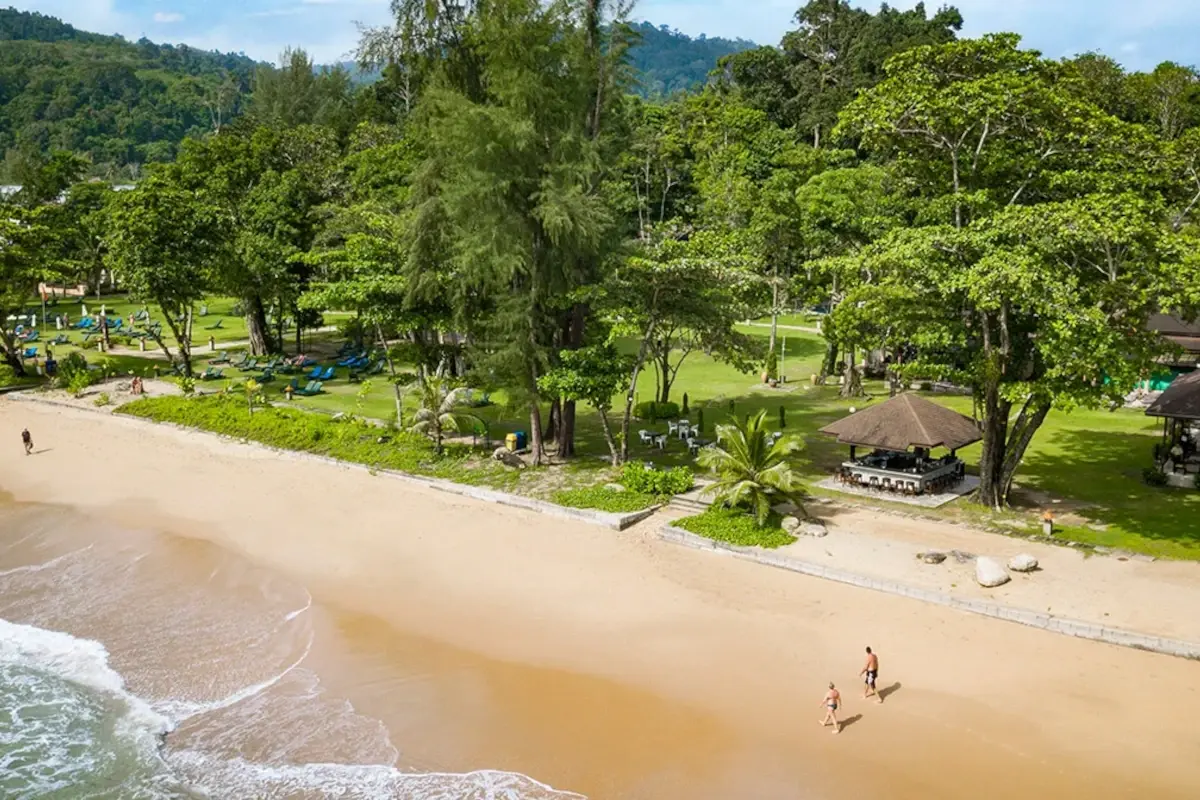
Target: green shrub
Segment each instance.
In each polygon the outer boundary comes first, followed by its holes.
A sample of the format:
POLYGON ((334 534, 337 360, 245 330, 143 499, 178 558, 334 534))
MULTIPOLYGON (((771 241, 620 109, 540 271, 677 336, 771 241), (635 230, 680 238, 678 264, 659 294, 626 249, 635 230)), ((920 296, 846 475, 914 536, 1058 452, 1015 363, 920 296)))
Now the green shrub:
POLYGON ((1197 473, 1193 481, 1194 488, 1200 491, 1200 473, 1197 473))
POLYGON ((176 382, 185 396, 194 395, 196 382, 194 378, 185 376, 180 376, 176 382))
POLYGON ((59 362, 56 377, 56 387, 61 388, 69 388, 73 380, 78 380, 76 376, 81 375, 86 376, 88 383, 83 384, 83 389, 90 385, 91 377, 86 358, 78 352, 73 352, 59 362))
POLYGON ((85 372, 78 372, 72 374, 66 385, 66 390, 73 396, 78 397, 82 395, 92 383, 91 376, 85 372))
POLYGON ((17 378, 16 373, 12 366, 6 363, 0 363, 0 386, 8 386, 17 383, 19 379, 17 378))
POLYGON ((650 468, 640 462, 630 462, 623 466, 620 483, 632 492, 656 496, 670 496, 687 492, 692 488, 694 480, 692 471, 685 467, 679 467, 668 470, 658 470, 650 468))
POLYGON ((589 488, 560 491, 553 495, 552 500, 556 504, 573 508, 598 510, 615 513, 630 513, 646 509, 657 504, 660 500, 655 495, 632 491, 619 492, 601 485, 589 488))
POLYGON ((110 395, 106 392, 102 392, 94 399, 94 405, 98 407, 103 407, 108 406, 111 402, 110 395))
POLYGON ((259 407, 252 414, 243 395, 229 393, 198 396, 191 398, 176 396, 145 398, 120 406, 117 413, 201 429, 281 449, 305 452, 378 468, 447 479, 462 483, 510 488, 518 478, 517 472, 490 461, 468 467, 464 463, 473 452, 468 448, 448 446, 443 457, 436 456, 431 443, 424 437, 406 432, 387 432, 365 421, 343 419, 337 422, 326 416, 293 408, 259 407))
POLYGON ((686 417, 689 413, 689 397, 687 393, 684 393, 682 397, 682 406, 681 413, 686 417))
POLYGON ((1156 468, 1150 467, 1145 467, 1142 472, 1142 476, 1143 480, 1147 485, 1155 487, 1161 487, 1166 485, 1168 481, 1167 475, 1162 471, 1156 468))
POLYGON ((674 525, 682 529, 707 538, 740 546, 755 546, 769 549, 773 549, 793 543, 796 538, 779 528, 780 517, 772 512, 764 526, 759 527, 751 514, 735 509, 713 507, 701 515, 686 518, 676 521, 674 525))
POLYGON ((778 378, 778 357, 773 349, 768 351, 765 364, 765 369, 768 378, 773 380, 778 378))
POLYGON ((641 420, 653 421, 679 418, 680 413, 679 405, 673 402, 646 401, 635 406, 634 415, 641 420))

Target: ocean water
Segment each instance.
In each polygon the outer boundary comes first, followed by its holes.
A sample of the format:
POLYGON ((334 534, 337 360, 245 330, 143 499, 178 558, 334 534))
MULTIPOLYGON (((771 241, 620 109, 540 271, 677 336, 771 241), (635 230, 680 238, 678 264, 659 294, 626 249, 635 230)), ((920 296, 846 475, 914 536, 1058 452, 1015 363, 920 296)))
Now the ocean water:
POLYGON ((380 720, 330 689, 322 678, 321 644, 332 629, 303 587, 293 585, 213 546, 150 532, 116 531, 57 507, 0 504, 0 798, 97 798, 163 800, 167 798, 371 798, 538 800, 581 796, 549 787, 528 776, 499 770, 452 772, 414 766, 380 720))

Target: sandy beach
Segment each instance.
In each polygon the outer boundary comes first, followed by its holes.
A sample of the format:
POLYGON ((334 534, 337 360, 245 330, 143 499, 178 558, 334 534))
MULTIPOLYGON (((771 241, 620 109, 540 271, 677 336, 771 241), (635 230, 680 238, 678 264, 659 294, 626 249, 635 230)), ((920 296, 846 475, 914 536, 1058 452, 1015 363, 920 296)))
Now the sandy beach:
MULTIPOLYGON (((1193 797, 1200 778, 1200 664, 1066 637, 664 544, 656 539, 661 516, 623 533, 470 500, 355 470, 129 419, 0 398, 0 488, 19 501, 62 504, 126 528, 159 530, 223 548, 301 584, 327 612, 328 627, 355 661, 326 649, 325 682, 396 731, 409 731, 411 761, 436 769, 504 769, 595 798, 858 798, 869 792, 887 798, 1193 797), (441 675, 466 667, 488 677, 484 685, 448 690, 435 713, 415 717, 382 677, 402 651, 441 675), (819 700, 829 679, 844 689, 849 727, 837 738, 817 725, 819 700), (859 700, 858 674, 866 644, 879 652, 884 705, 859 700), (40 451, 27 459, 17 439, 27 425, 40 451), (504 712, 479 717, 474 700, 504 712)), ((1097 588, 1084 590, 1057 576, 1028 601, 1083 616, 1107 594, 1102 614, 1120 614, 1132 595, 1119 595, 1124 569, 1147 592, 1126 618, 1175 635, 1198 635, 1194 623, 1160 623, 1149 604, 1187 602, 1197 597, 1195 565, 1166 565, 1166 595, 1149 594, 1160 573, 1122 562, 1097 588)), ((970 544, 970 533, 946 532, 947 544, 970 544)), ((867 547, 838 542, 836 529, 820 548, 867 547)), ((1067 562, 1078 554, 1039 553, 1039 557, 1067 562)))

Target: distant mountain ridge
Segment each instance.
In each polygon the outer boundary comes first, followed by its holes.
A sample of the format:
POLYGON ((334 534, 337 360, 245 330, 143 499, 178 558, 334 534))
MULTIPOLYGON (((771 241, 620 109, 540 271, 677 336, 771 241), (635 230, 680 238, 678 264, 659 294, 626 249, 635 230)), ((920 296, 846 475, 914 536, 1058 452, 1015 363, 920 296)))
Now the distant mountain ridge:
MULTIPOLYGON (((642 41, 630 50, 630 60, 639 77, 638 95, 649 98, 669 96, 681 92, 694 90, 706 84, 709 74, 723 57, 758 47, 756 43, 741 39, 732 40, 701 34, 694 38, 663 25, 642 22, 631 25, 642 41)), ((361 84, 370 83, 378 79, 379 72, 362 72, 353 61, 339 64, 350 73, 355 83, 361 84)))

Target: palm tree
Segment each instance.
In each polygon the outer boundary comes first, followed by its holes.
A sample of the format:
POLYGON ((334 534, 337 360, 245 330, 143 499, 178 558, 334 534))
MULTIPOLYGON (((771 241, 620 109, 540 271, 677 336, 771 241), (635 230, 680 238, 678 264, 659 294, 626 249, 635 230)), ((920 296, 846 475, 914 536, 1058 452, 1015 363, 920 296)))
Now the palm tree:
POLYGON ((445 379, 439 376, 431 376, 421 382, 418 391, 419 408, 414 417, 414 424, 409 427, 410 431, 429 436, 435 442, 435 450, 440 455, 443 451, 443 438, 446 432, 460 432, 484 425, 483 420, 476 415, 459 410, 465 402, 466 388, 451 389, 445 379))
POLYGON ((801 442, 790 438, 772 439, 766 428, 766 410, 743 422, 734 419, 731 424, 717 426, 717 443, 700 451, 698 464, 716 472, 719 479, 704 490, 704 494, 713 496, 715 502, 725 506, 748 506, 753 513, 759 526, 765 525, 773 503, 783 499, 795 502, 800 482, 789 460, 789 456, 803 448, 801 442))

